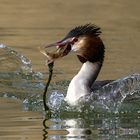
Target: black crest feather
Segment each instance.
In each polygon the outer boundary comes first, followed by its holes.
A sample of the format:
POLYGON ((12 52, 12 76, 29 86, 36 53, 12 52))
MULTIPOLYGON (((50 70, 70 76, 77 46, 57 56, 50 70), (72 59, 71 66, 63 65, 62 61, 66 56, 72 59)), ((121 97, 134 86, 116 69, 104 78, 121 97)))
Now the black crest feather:
POLYGON ((84 24, 86 25, 78 26, 73 29, 67 34, 65 38, 74 37, 78 37, 84 35, 90 35, 99 36, 101 33, 100 27, 95 26, 97 25, 89 24, 84 24))

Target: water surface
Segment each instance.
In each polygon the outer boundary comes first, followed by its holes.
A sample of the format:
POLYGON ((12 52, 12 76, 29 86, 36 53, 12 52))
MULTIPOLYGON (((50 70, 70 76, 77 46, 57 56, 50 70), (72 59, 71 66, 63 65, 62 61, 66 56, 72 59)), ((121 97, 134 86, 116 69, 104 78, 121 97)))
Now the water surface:
MULTIPOLYGON (((102 28, 103 32, 102 37, 106 47, 106 55, 104 65, 98 80, 117 79, 136 73, 140 73, 140 46, 139 48, 140 40, 140 20, 139 16, 140 10, 139 8, 140 4, 139 0, 124 0, 112 1, 108 0, 104 1, 98 0, 94 0, 80 1, 82 0, 62 2, 61 0, 54 1, 25 0, 26 1, 10 0, 0 0, 0 43, 4 43, 11 48, 19 54, 15 55, 10 55, 8 51, 6 56, 5 51, 1 51, 0 60, 1 69, 0 70, 0 96, 0 139, 10 140, 29 139, 33 140, 38 139, 71 139, 114 139, 139 139, 140 135, 139 100, 132 100, 132 103, 126 104, 125 109, 118 115, 108 114, 93 112, 87 115, 86 112, 70 113, 62 111, 61 115, 57 115, 52 118, 45 117, 42 105, 42 94, 44 86, 44 82, 47 78, 48 74, 44 56, 38 52, 38 46, 41 46, 62 39, 69 30, 75 26, 87 23, 94 23, 102 28), (18 57, 23 59, 14 59, 18 57)), ((56 90, 60 93, 65 92, 68 85, 69 81, 79 69, 81 65, 74 55, 70 55, 55 63, 53 80, 49 93, 55 92, 56 90)))

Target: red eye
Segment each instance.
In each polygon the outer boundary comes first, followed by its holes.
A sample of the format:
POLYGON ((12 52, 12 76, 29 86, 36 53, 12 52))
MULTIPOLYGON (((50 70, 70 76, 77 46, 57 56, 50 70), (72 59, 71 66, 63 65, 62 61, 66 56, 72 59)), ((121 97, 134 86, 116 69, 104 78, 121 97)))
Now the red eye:
POLYGON ((73 44, 78 41, 78 38, 74 37, 73 36, 71 43, 72 44, 73 44))
POLYGON ((77 42, 78 40, 78 38, 74 38, 73 41, 73 42, 77 42))

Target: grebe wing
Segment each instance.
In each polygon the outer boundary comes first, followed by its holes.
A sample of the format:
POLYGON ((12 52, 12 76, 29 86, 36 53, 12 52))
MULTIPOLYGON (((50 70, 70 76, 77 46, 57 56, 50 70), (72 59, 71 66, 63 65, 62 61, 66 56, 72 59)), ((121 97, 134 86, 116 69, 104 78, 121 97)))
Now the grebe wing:
POLYGON ((114 81, 115 80, 105 80, 103 81, 95 81, 92 85, 91 90, 93 91, 98 90, 105 85, 114 81))

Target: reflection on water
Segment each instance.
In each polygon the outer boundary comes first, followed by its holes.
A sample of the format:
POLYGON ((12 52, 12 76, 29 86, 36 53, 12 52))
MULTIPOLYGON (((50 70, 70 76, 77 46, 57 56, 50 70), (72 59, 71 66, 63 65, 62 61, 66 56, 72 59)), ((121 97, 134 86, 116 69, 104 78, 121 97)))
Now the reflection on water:
POLYGON ((97 114, 96 115, 98 116, 94 117, 86 116, 85 118, 81 118, 73 119, 75 118, 59 119, 52 119, 48 121, 46 120, 45 119, 43 123, 44 127, 44 139, 58 140, 65 139, 70 140, 79 139, 83 140, 92 139, 117 139, 115 140, 123 139, 127 139, 125 140, 132 139, 139 139, 140 137, 140 123, 139 116, 133 116, 125 117, 125 115, 123 116, 101 116, 97 114), (61 136, 60 134, 61 132, 61 136))

